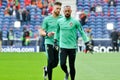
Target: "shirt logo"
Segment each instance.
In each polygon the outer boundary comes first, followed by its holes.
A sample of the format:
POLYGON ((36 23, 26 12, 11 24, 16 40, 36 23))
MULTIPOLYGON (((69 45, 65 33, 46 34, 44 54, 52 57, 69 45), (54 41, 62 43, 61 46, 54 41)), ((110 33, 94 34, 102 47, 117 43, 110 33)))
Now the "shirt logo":
POLYGON ((73 24, 71 21, 70 24, 71 28, 73 24))
POLYGON ((52 23, 54 22, 50 22, 48 23, 52 23))

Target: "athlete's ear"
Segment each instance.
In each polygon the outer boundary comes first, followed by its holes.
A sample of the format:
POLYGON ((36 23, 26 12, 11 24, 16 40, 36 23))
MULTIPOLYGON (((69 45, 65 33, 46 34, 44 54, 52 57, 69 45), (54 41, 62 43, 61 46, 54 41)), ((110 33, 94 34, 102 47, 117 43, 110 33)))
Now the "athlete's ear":
POLYGON ((72 13, 72 10, 70 10, 70 13, 72 13))
POLYGON ((63 10, 64 15, 65 14, 65 10, 63 10))

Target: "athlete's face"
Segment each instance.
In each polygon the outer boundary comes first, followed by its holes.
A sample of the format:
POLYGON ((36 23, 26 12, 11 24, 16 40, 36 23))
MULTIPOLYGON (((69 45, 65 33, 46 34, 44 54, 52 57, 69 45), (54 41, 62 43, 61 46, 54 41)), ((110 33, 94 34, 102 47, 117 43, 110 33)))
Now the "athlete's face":
POLYGON ((59 15, 61 10, 61 6, 60 5, 56 5, 55 4, 54 9, 53 11, 56 16, 58 16, 59 15))
POLYGON ((64 10, 64 14, 66 18, 69 18, 71 15, 71 11, 72 13, 71 7, 65 7, 64 10))

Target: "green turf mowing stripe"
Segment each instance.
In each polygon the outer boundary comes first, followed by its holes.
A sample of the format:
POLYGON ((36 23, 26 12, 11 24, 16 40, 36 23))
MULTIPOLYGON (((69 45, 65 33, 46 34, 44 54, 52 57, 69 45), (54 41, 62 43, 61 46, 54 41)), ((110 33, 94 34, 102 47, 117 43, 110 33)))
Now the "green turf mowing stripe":
MULTIPOLYGON (((46 55, 42 53, 0 53, 0 80, 43 80, 43 66, 46 65, 47 61, 46 60, 46 55)), ((120 61, 120 54, 118 53, 102 53, 90 54, 78 53, 76 59, 76 80, 119 80, 120 78, 120 61)), ((64 74, 59 65, 58 67, 53 70, 53 80, 63 80, 64 76, 64 74)))

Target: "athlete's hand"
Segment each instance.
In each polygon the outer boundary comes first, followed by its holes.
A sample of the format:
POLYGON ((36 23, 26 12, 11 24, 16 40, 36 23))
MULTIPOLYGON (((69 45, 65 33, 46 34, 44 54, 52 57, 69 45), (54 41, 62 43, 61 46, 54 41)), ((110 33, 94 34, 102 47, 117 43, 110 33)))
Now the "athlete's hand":
POLYGON ((85 43, 86 46, 89 46, 90 44, 89 40, 88 42, 85 43))
POLYGON ((54 41, 54 47, 57 51, 58 49, 58 44, 56 43, 58 43, 56 39, 54 41))
POLYGON ((50 32, 46 35, 49 37, 53 36, 54 34, 54 32, 50 32))
POLYGON ((86 49, 90 50, 88 51, 93 51, 93 47, 90 41, 85 43, 86 49))

